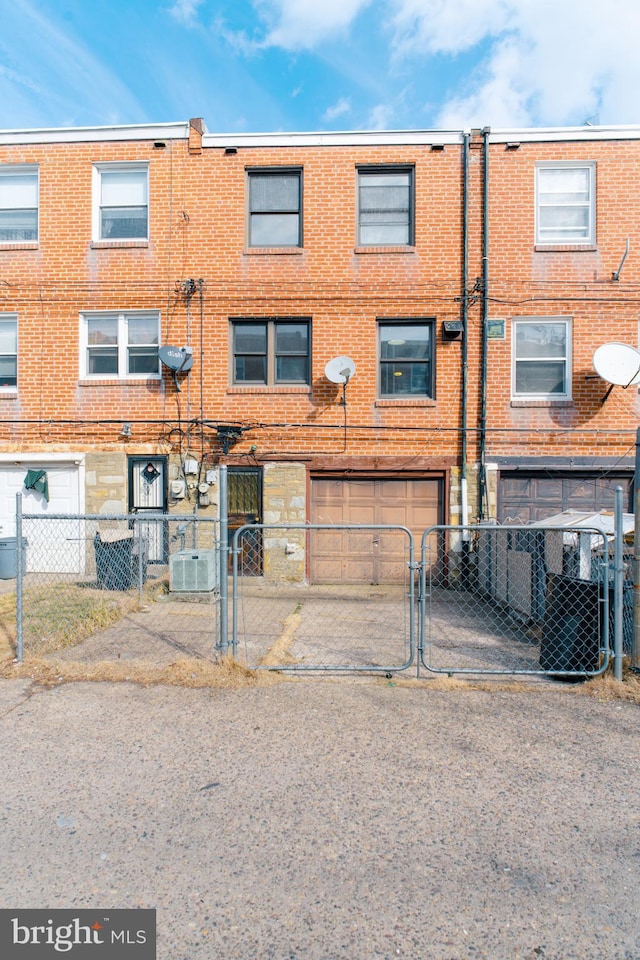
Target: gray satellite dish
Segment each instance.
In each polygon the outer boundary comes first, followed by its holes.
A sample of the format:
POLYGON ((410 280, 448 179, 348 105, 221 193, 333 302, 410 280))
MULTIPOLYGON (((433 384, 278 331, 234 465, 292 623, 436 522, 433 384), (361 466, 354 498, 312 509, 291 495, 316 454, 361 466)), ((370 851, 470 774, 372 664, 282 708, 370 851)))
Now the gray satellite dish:
POLYGON ((619 385, 626 387, 640 382, 640 352, 633 346, 619 342, 608 342, 597 348, 593 356, 593 364, 596 371, 601 378, 613 385, 619 385))
POLYGON ((327 379, 334 383, 346 385, 355 374, 356 370, 355 364, 353 360, 346 356, 340 356, 334 358, 327 362, 324 372, 327 379))
POLYGON ((175 372, 187 373, 193 367, 193 355, 191 347, 184 347, 180 348, 168 345, 159 348, 158 353, 159 358, 162 363, 171 370, 175 372))

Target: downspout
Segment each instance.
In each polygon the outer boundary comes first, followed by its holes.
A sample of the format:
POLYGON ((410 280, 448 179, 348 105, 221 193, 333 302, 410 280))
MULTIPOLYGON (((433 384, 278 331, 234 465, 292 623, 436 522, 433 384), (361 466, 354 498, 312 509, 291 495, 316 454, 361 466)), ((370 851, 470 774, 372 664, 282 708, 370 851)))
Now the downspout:
POLYGON ((489 264, 488 260, 489 246, 489 227, 488 222, 489 200, 489 140, 490 128, 486 127, 482 130, 483 142, 483 182, 482 213, 482 243, 481 320, 481 356, 479 433, 480 461, 478 483, 479 509, 479 520, 483 523, 488 517, 486 459, 487 395, 488 350, 487 328, 488 322, 489 264))
POLYGON ((461 524, 463 528, 462 540, 465 545, 469 539, 469 531, 465 529, 469 522, 467 465, 468 455, 467 421, 468 399, 468 269, 468 198, 469 154, 470 134, 463 132, 462 203, 462 262, 461 295, 462 346, 461 355, 461 441, 460 445, 461 467, 460 471, 461 505, 461 524))

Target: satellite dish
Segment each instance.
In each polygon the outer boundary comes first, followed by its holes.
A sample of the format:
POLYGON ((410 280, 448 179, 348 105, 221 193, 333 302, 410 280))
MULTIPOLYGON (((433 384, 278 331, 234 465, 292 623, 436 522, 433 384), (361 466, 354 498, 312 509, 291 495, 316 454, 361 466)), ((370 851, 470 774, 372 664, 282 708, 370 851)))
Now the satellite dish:
POLYGON ((356 369, 354 361, 350 358, 346 356, 340 356, 334 358, 327 362, 324 372, 328 380, 337 384, 347 384, 351 378, 355 375, 356 369))
POLYGON ((593 366, 600 377, 613 385, 619 385, 626 387, 636 383, 640 383, 640 352, 633 346, 619 342, 608 342, 597 348, 593 356, 593 366))
POLYGON ((158 349, 158 355, 161 362, 168 368, 176 373, 186 373, 193 367, 193 355, 191 347, 184 347, 180 348, 173 346, 166 345, 158 349))

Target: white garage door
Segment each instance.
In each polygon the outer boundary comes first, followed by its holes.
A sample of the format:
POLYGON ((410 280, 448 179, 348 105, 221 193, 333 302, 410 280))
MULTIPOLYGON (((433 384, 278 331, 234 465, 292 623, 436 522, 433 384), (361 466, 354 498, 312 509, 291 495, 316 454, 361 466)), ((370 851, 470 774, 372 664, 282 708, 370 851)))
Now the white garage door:
MULTIPOLYGON (((61 463, 49 463, 45 460, 17 465, 0 463, 0 537, 14 537, 16 533, 16 493, 22 493, 22 513, 31 515, 76 514, 80 512, 81 497, 79 468, 77 464, 61 463), (24 480, 28 469, 44 469, 47 475, 49 498, 48 503, 42 494, 24 487, 24 480)), ((81 573, 84 569, 84 523, 80 521, 66 521, 51 520, 44 523, 25 523, 23 534, 28 539, 27 554, 27 572, 50 572, 81 573)))

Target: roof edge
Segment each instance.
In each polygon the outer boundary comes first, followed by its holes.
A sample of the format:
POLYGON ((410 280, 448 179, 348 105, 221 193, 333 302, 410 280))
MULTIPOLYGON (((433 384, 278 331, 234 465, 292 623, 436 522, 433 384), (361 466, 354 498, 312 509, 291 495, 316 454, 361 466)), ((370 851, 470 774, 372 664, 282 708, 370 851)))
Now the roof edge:
POLYGON ((0 145, 40 143, 64 143, 145 140, 181 139, 187 140, 189 135, 189 121, 123 125, 114 125, 56 128, 0 130, 0 145))

